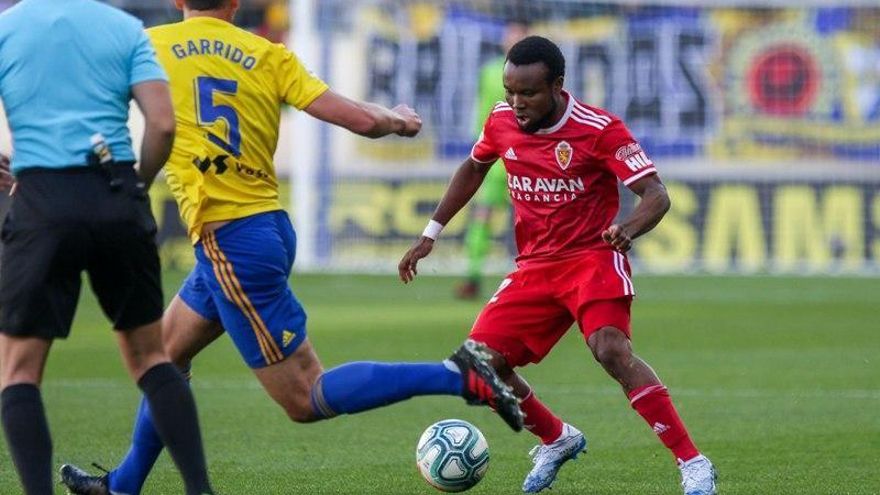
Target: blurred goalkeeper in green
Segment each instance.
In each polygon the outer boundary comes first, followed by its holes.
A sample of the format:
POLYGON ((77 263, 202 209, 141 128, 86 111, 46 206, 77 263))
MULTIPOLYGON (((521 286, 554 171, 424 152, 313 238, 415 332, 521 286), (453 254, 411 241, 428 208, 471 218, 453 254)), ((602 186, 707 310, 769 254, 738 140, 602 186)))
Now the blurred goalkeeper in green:
MULTIPOLYGON (((503 166, 492 166, 478 193, 464 240, 468 260, 467 279, 456 288, 456 296, 462 299, 473 299, 479 297, 482 277, 486 258, 490 250, 493 238, 491 223, 493 213, 499 209, 509 210, 510 203, 506 173, 503 166)), ((511 21, 506 25, 503 37, 503 54, 492 59, 483 66, 479 74, 475 128, 478 135, 491 110, 497 102, 505 100, 505 91, 501 83, 506 54, 510 47, 528 34, 528 27, 523 21, 511 21)))

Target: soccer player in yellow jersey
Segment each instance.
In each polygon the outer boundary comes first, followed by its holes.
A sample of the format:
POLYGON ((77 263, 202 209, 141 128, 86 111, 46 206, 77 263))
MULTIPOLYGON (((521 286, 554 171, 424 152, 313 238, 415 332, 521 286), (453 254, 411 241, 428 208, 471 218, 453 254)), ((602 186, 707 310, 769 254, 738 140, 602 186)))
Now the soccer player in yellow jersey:
MULTIPOLYGON (((521 430, 523 417, 516 399, 489 365, 486 349, 469 342, 444 361, 429 363, 396 363, 352 362, 324 372, 306 333, 306 314, 287 284, 296 251, 296 234, 278 199, 278 188, 272 158, 276 147, 281 104, 288 103, 314 117, 373 139, 390 134, 415 137, 421 127, 421 119, 405 104, 392 108, 355 101, 332 92, 325 83, 307 71, 290 50, 231 25, 239 0, 175 0, 184 13, 184 21, 147 30, 161 63, 169 75, 177 122, 175 143, 166 168, 166 176, 194 244, 196 264, 163 316, 163 337, 169 356, 180 368, 187 371, 192 357, 225 332, 229 334, 240 353, 270 396, 297 422, 309 422, 372 409, 420 395, 452 395, 464 397, 471 404, 490 404, 514 430, 521 430)), ((72 465, 61 466, 62 480, 74 494, 138 494, 163 445, 154 430, 148 406, 143 401, 137 415, 130 452, 119 466, 103 477, 90 476, 72 465)))

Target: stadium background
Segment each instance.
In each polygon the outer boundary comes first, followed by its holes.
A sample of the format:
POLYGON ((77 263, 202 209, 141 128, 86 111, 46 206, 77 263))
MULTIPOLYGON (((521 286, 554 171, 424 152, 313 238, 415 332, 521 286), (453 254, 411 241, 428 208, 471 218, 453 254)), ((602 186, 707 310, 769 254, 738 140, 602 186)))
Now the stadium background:
MULTIPOLYGON (((405 288, 390 276, 402 252, 421 231, 450 174, 468 151, 472 140, 476 70, 498 52, 505 19, 529 18, 536 32, 548 33, 562 46, 568 61, 567 86, 582 98, 623 116, 660 168, 673 199, 673 209, 657 230, 637 242, 634 257, 639 300, 634 310, 635 346, 659 371, 698 442, 719 466, 723 494, 880 494, 879 342, 875 317, 880 283, 880 10, 868 0, 767 0, 763 2, 660 0, 646 7, 629 1, 590 3, 561 0, 440 2, 323 0, 286 4, 246 1, 237 21, 258 33, 288 42, 317 73, 343 94, 389 104, 409 102, 425 117, 425 129, 418 139, 362 140, 287 112, 276 159, 300 237, 297 271, 290 282, 310 314, 309 333, 327 367, 353 359, 432 360, 445 356, 461 339, 483 303, 453 300, 454 277, 465 270, 461 242, 466 213, 448 227, 435 255, 419 271, 431 275, 405 288)), ((225 337, 198 357, 194 381, 211 469, 221 493, 432 494, 412 468, 412 451, 421 429, 438 419, 457 416, 477 424, 488 437, 493 458, 488 477, 472 493, 518 493, 532 438, 510 434, 491 413, 442 398, 410 401, 392 409, 310 426, 292 425, 262 392, 225 337)), ((584 349, 577 333, 572 331, 543 363, 524 372, 546 401, 566 419, 588 431, 592 447, 588 457, 565 470, 554 494, 677 494, 677 474, 651 434, 584 349)), ((125 375, 97 303, 85 293, 70 340, 55 343, 43 387, 54 437, 56 462, 111 464, 124 453, 138 394, 125 375)), ((174 293, 191 262, 191 252, 167 188, 158 180, 151 197, 160 224, 166 295, 174 293)), ((179 18, 164 0, 114 1, 151 25, 179 18)), ((510 269, 508 220, 501 212, 494 219, 498 233, 489 279, 510 269)), ((181 487, 170 460, 163 455, 144 493, 177 493, 181 487)), ((5 445, 0 448, 0 493, 18 493, 5 445)), ((0 120, 0 151, 10 151, 9 133, 0 120)), ((136 111, 132 118, 136 143, 140 125, 136 111)))
MULTIPOLYGON (((349 1, 296 2, 292 13, 284 3, 246 2, 237 21, 272 40, 289 41, 313 69, 341 93, 390 105, 408 101, 425 117, 426 126, 419 138, 369 141, 286 112, 276 160, 281 176, 294 179, 295 194, 284 188, 300 234, 298 270, 392 272, 401 251, 418 235, 453 170, 470 149, 474 135, 476 75, 482 63, 499 54, 505 19, 529 19, 535 32, 552 33, 568 59, 566 86, 587 101, 621 115, 658 165, 670 188, 674 208, 657 230, 636 244, 632 257, 639 270, 668 272, 877 273, 880 239, 880 9, 865 2, 770 2, 778 7, 736 7, 737 2, 711 2, 702 8, 675 1, 641 7, 622 3, 447 1, 443 2, 349 1), (291 13, 310 20, 287 36, 291 13)), ((162 226, 161 239, 168 264, 187 267, 191 254, 168 192, 158 187, 153 198, 162 226)), ((467 213, 461 214, 448 228, 436 257, 427 261, 433 272, 451 274, 464 270, 460 246, 467 213)), ((488 264, 499 274, 509 269, 510 222, 500 211, 493 220, 498 239, 488 264)), ((177 11, 163 2, 116 2, 151 24, 177 19, 177 11)), ((0 149, 9 149, 8 132, 3 132, 0 149)), ((140 124, 135 110, 132 124, 137 135, 140 124)), ((624 211, 634 196, 624 192, 624 211)))

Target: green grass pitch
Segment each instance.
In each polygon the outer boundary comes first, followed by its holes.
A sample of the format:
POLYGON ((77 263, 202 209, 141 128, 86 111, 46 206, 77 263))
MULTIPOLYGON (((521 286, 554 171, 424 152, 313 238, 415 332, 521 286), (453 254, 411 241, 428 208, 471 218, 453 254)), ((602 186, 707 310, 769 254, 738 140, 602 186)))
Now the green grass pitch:
MULTIPOLYGON (((880 492, 880 328, 877 317, 880 279, 661 277, 641 276, 636 281, 640 294, 634 309, 634 344, 637 352, 660 373, 696 441, 718 466, 721 494, 876 494, 880 492)), ((488 409, 468 407, 456 397, 418 398, 387 408, 312 425, 295 425, 266 397, 225 336, 195 361, 193 388, 196 393, 211 473, 220 494, 436 494, 417 474, 413 449, 422 430, 435 420, 458 417, 475 423, 491 444, 489 473, 471 494, 515 494, 531 464, 526 454, 535 441, 529 433, 513 434, 488 409)), ((453 278, 423 277, 407 288, 390 276, 295 276, 292 283, 309 313, 309 332, 326 368, 351 360, 436 360, 446 357, 464 337, 481 305, 452 300, 453 278)), ((587 351, 578 332, 572 330, 543 363, 522 371, 550 407, 589 436, 589 453, 564 468, 552 494, 679 494, 678 475, 670 456, 587 351)), ((110 330, 89 293, 82 300, 71 339, 54 344, 43 387, 53 435, 55 467, 66 461, 88 467, 93 460, 111 467, 125 452, 139 395, 124 373, 110 330)), ((181 493, 179 479, 168 457, 163 454, 146 486, 147 495, 181 493)), ((0 449, 0 494, 20 493, 5 444, 0 449)), ((170 297, 183 275, 170 272, 164 279, 170 297)))

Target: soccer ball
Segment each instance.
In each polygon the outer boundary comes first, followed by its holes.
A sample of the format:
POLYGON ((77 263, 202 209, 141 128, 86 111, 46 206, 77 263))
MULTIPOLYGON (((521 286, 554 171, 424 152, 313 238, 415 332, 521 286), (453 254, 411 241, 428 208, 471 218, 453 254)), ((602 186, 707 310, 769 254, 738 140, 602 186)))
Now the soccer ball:
POLYGON ((420 437, 416 451, 416 462, 420 473, 427 482, 439 490, 446 492, 460 492, 470 489, 480 481, 488 469, 489 457, 488 445, 484 436, 476 427, 467 421, 456 419, 446 419, 438 422, 428 427, 420 437))

